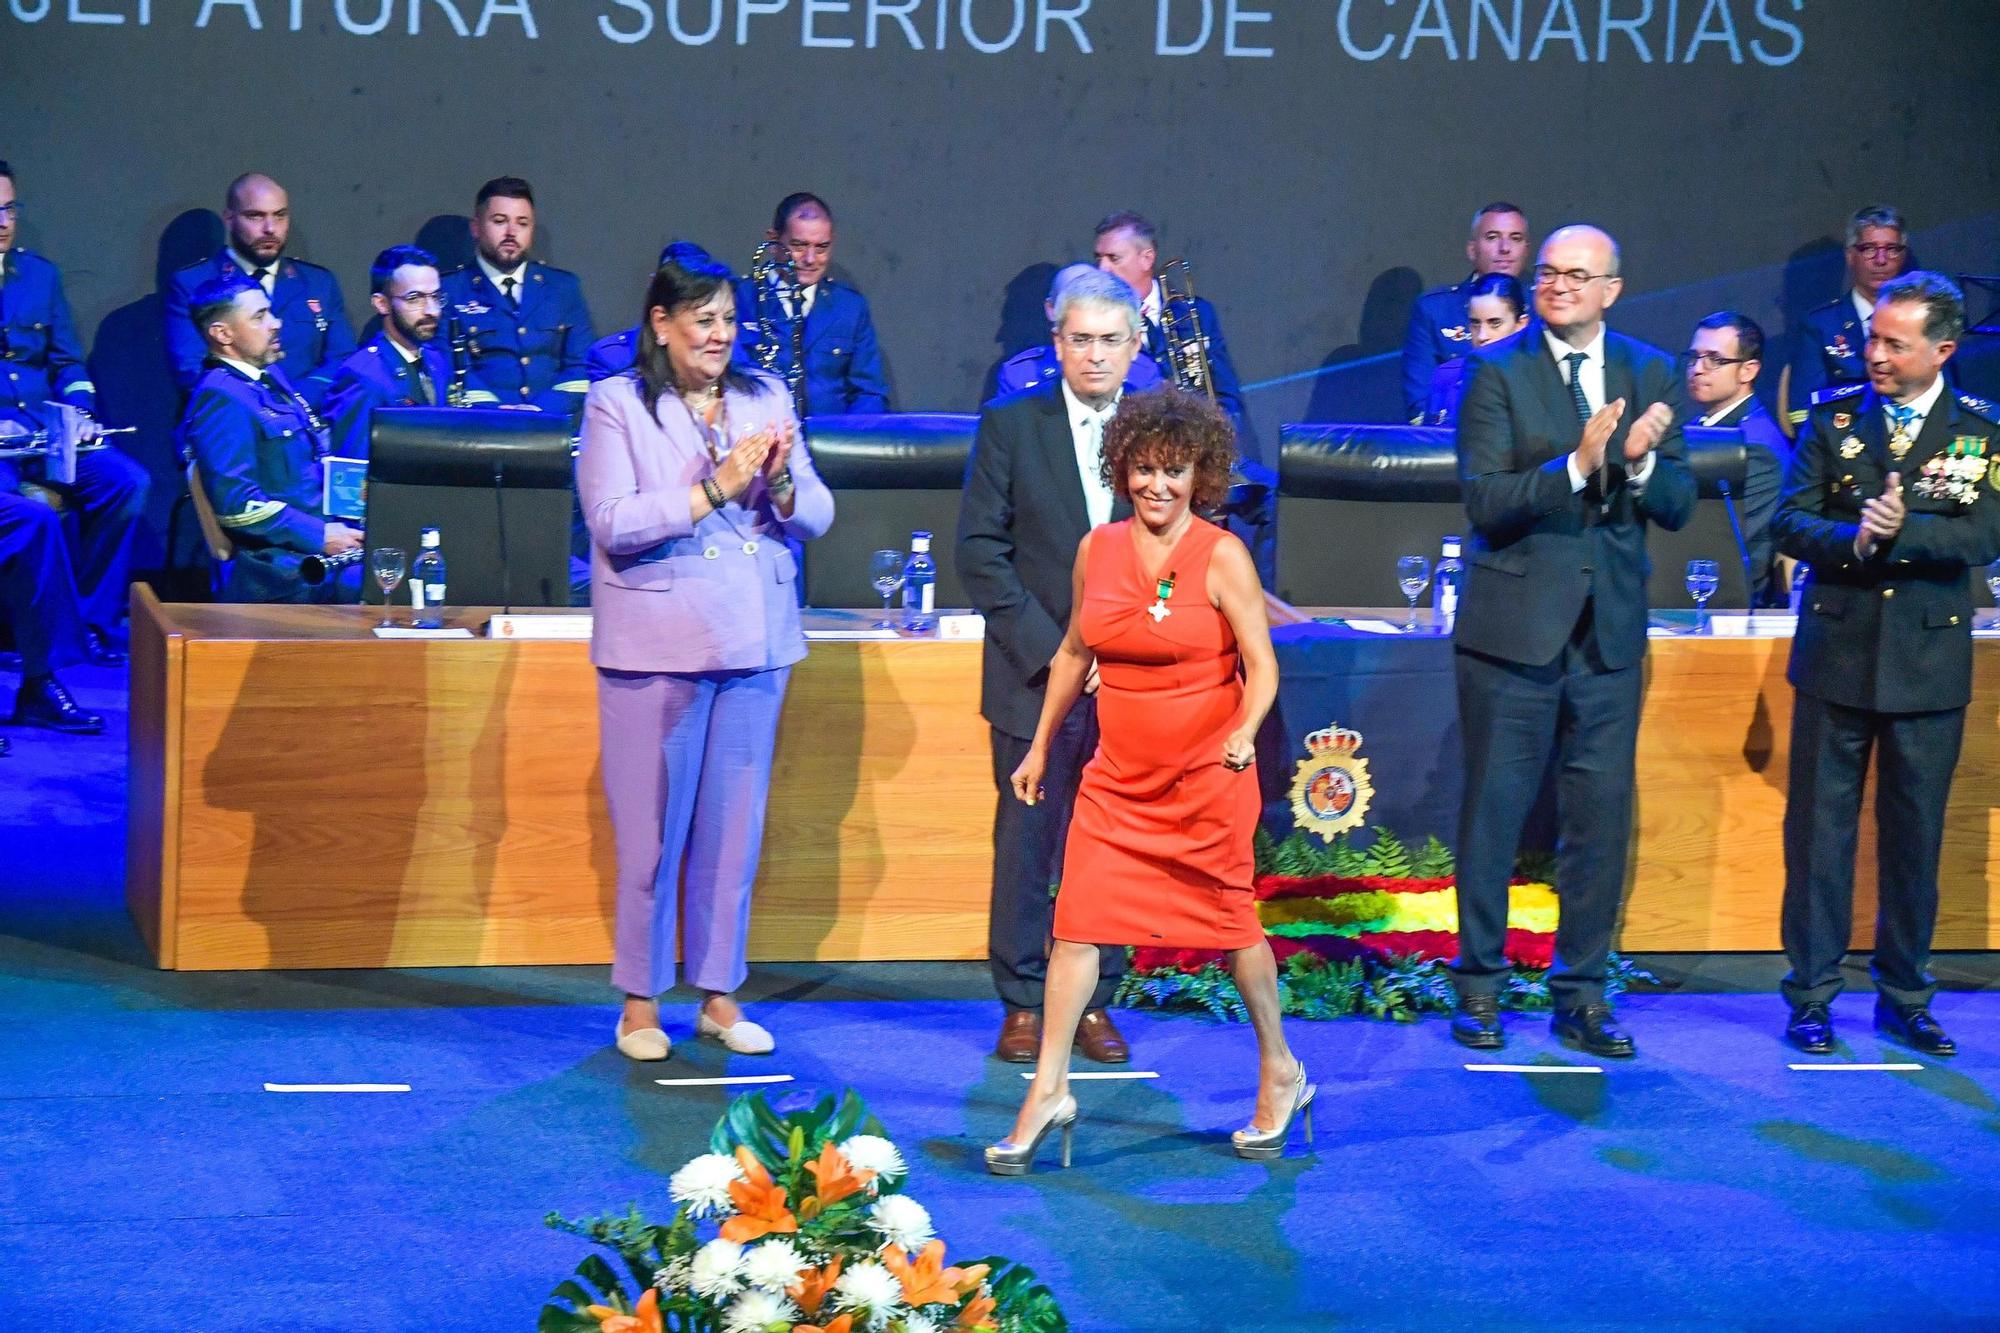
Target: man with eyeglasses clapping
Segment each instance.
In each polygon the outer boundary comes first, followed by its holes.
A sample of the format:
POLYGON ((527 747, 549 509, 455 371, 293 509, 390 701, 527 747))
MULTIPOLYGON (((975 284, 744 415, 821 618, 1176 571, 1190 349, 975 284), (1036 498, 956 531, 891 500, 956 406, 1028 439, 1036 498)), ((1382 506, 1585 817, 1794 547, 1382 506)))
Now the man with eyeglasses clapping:
POLYGON ((1877 204, 1860 208, 1848 221, 1845 248, 1848 289, 1842 296, 1808 312, 1792 361, 1779 385, 1779 406, 1789 429, 1795 432, 1806 420, 1815 394, 1827 389, 1868 382, 1865 354, 1870 319, 1881 285, 1905 271, 1909 254, 1906 223, 1901 212, 1893 206, 1877 204))
POLYGON ((1682 387, 1668 354, 1605 329, 1604 315, 1622 292, 1619 251, 1611 237, 1593 226, 1567 226, 1548 237, 1532 275, 1540 327, 1475 353, 1458 420, 1457 451, 1472 540, 1453 644, 1465 759, 1458 856, 1459 955, 1453 967, 1460 1001, 1450 1028, 1460 1044, 1486 1051, 1504 1045, 1497 1000, 1511 969, 1505 952, 1510 881, 1525 820, 1552 760, 1558 774, 1560 916, 1549 975, 1554 1035, 1566 1045, 1599 1057, 1630 1058, 1635 1048, 1605 1001, 1604 982, 1625 881, 1647 629, 1646 526, 1680 529, 1692 515, 1696 493, 1680 430, 1682 387))
POLYGON ((459 372, 445 350, 435 344, 444 301, 436 260, 429 252, 413 246, 394 246, 380 253, 370 268, 371 303, 382 320, 381 329, 338 367, 326 405, 336 452, 344 458, 367 458, 372 417, 376 408, 402 406, 494 406, 498 399, 478 383, 468 368, 459 372))

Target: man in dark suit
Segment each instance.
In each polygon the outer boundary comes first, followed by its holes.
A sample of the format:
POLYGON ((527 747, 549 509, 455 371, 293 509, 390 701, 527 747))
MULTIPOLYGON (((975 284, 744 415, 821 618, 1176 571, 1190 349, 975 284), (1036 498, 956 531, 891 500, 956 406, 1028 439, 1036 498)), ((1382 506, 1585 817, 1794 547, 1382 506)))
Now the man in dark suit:
POLYGON ((1820 398, 1802 431, 1774 526, 1781 550, 1812 565, 1787 674, 1796 691, 1784 840, 1787 878, 1781 926, 1791 969, 1781 988, 1792 1009, 1786 1037, 1808 1053, 1828 1053, 1835 1044, 1828 1004, 1841 988, 1840 964, 1849 944, 1859 808, 1870 749, 1877 750, 1878 913, 1871 971, 1876 985, 1875 1023, 1883 1033, 1924 1053, 1949 1057, 1956 1046, 1928 1010, 1937 986, 1928 972, 1945 810, 1971 692, 1972 569, 2000 558, 2000 430, 1991 404, 1950 392, 1943 371, 1966 327, 1963 296, 1949 278, 1919 271, 1883 283, 1871 315, 1866 350, 1869 384, 1820 398))
POLYGON ((1762 326, 1739 312, 1722 310, 1699 322, 1682 357, 1687 394, 1694 413, 1693 424, 1741 431, 1747 456, 1740 501, 1742 536, 1752 564, 1747 574, 1752 606, 1787 606, 1789 598, 1788 575, 1781 569, 1774 572, 1774 551, 1770 527, 1791 455, 1790 441, 1754 392, 1761 369, 1764 340, 1762 326))
MULTIPOLYGON (((1072 610, 1072 575, 1078 547, 1092 527, 1130 514, 1100 476, 1101 438, 1139 344, 1139 307, 1129 287, 1112 277, 1091 273, 1068 285, 1058 299, 1053 339, 1064 368, 1061 379, 994 400, 983 409, 962 499, 956 550, 957 567, 972 603, 985 617, 981 711, 991 727, 993 774, 999 792, 988 953, 995 984, 1007 1011, 996 1052, 1004 1060, 1031 1064, 1037 1056, 1054 882, 1082 768, 1096 747, 1095 668, 1050 748, 1043 801, 1030 807, 1014 797, 1010 777, 1026 754, 1040 717, 1050 662, 1067 628, 1072 610)), ((1121 1063, 1130 1053, 1105 1009, 1124 970, 1124 950, 1108 946, 1101 952, 1099 979, 1078 1031, 1077 1045, 1091 1059, 1121 1063)))
POLYGON ((1460 282, 1423 293, 1413 309, 1401 356, 1406 418, 1415 424, 1424 424, 1437 368, 1452 359, 1466 357, 1474 346, 1468 308, 1475 284, 1490 274, 1505 274, 1520 280, 1530 255, 1528 222, 1519 206, 1497 200, 1482 207, 1474 217, 1465 253, 1472 272, 1460 282))
MULTIPOLYGON (((1236 424, 1239 436, 1248 437, 1247 415, 1239 378, 1230 355, 1216 307, 1204 297, 1196 296, 1189 311, 1177 300, 1169 311, 1158 275, 1157 230, 1149 220, 1136 212, 1120 211, 1101 220, 1095 229, 1094 256, 1099 270, 1123 279, 1141 299, 1143 354, 1154 361, 1162 377, 1170 383, 1177 381, 1169 353, 1168 316, 1184 334, 1192 336, 1192 324, 1198 322, 1216 401, 1236 424)), ((1202 392, 1200 385, 1181 384, 1192 392, 1202 392)))
POLYGON ((779 203, 766 239, 781 243, 791 258, 796 286, 780 292, 758 292, 747 279, 737 284, 739 346, 747 359, 792 382, 795 333, 803 352, 803 393, 807 404, 800 414, 881 413, 890 411, 888 388, 870 308, 863 293, 828 276, 835 230, 830 208, 815 195, 801 192, 789 195, 779 203))
POLYGON ((290 218, 288 193, 267 175, 253 172, 239 177, 228 188, 223 217, 228 240, 220 253, 173 273, 164 296, 164 332, 174 375, 183 390, 191 393, 207 368, 208 346, 190 318, 193 294, 207 282, 239 272, 249 275, 266 291, 274 318, 289 330, 279 367, 315 409, 322 405, 337 367, 357 346, 337 280, 328 269, 286 255, 290 218))
POLYGON ((1561 909, 1549 982, 1555 1008, 1552 1029, 1565 1044, 1603 1057, 1630 1057, 1635 1049, 1603 999, 1603 982, 1625 876, 1647 625, 1647 524, 1678 530, 1691 516, 1696 494, 1674 406, 1681 392, 1672 358, 1641 342, 1605 331, 1602 314, 1622 292, 1618 250, 1610 236, 1591 226, 1569 226, 1548 237, 1533 274, 1540 327, 1476 354, 1459 418, 1457 448, 1473 544, 1454 642, 1465 759, 1457 885, 1461 930, 1453 1036, 1475 1050, 1504 1045, 1496 1002, 1510 966, 1504 952, 1510 878, 1522 829, 1552 756, 1558 767, 1558 887, 1561 909))

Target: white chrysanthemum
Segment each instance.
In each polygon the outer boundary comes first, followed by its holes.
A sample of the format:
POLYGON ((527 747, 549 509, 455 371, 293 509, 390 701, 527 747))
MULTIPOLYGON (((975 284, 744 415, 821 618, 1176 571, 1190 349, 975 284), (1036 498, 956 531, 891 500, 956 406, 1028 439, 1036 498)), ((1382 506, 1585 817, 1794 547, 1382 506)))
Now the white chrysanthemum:
POLYGON ((862 1260, 843 1271, 835 1283, 834 1300, 839 1308, 856 1313, 867 1327, 878 1328, 900 1309, 903 1289, 899 1280, 882 1265, 874 1260, 862 1260))
POLYGON ((670 1259, 655 1275, 653 1285, 664 1294, 672 1294, 688 1290, 690 1285, 692 1261, 687 1255, 670 1259))
POLYGON ((907 1251, 918 1251, 935 1236, 931 1217, 923 1205, 906 1195, 886 1195, 869 1208, 869 1225, 887 1241, 907 1251))
POLYGON ((876 1178, 870 1181, 869 1190, 874 1194, 882 1184, 899 1179, 907 1174, 907 1165, 899 1150, 892 1142, 880 1136, 863 1134, 850 1137, 839 1145, 839 1149, 855 1168, 870 1170, 876 1173, 876 1178))
POLYGON ((733 1156, 716 1153, 697 1156, 670 1177, 670 1195, 675 1202, 691 1205, 691 1214, 697 1218, 735 1211, 729 1192, 729 1184, 744 1178, 742 1168, 733 1156))
POLYGON ((724 1322, 725 1333, 758 1333, 772 1325, 790 1326, 801 1312, 788 1298, 767 1291, 751 1290, 739 1297, 728 1307, 724 1322))
POLYGON ((911 1311, 902 1318, 900 1326, 902 1333, 941 1333, 942 1326, 927 1315, 916 1311, 911 1311))
POLYGON ((789 1240, 773 1237, 758 1243, 745 1254, 740 1273, 748 1287, 780 1293, 798 1282, 800 1271, 809 1265, 803 1255, 789 1240))
POLYGON ((743 1284, 741 1265, 744 1251, 742 1244, 719 1238, 707 1243, 694 1255, 690 1273, 690 1281, 695 1293, 712 1300, 724 1298, 735 1293, 743 1284))

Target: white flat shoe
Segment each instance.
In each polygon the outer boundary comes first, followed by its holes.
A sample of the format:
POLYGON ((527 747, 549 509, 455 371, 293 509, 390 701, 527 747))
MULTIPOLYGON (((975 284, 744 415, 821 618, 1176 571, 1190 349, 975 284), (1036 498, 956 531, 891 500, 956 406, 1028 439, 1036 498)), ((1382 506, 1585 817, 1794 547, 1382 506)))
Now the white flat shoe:
POLYGON ((768 1054, 774 1050, 775 1043, 770 1033, 760 1025, 747 1019, 741 1019, 726 1028, 708 1017, 706 1013, 698 1013, 697 1033, 700 1037, 718 1040, 734 1053, 750 1055, 768 1054))
POLYGON ((614 1029, 617 1050, 628 1058, 637 1061, 662 1061, 669 1058, 671 1051, 671 1042, 666 1033, 658 1027, 643 1028, 628 1032, 624 1031, 621 1017, 614 1029))

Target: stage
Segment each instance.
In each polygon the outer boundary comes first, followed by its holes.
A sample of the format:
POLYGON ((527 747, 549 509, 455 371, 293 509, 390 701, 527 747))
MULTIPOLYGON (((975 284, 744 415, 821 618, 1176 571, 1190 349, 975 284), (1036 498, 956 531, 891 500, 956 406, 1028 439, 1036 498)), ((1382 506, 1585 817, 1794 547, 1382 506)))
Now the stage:
MULTIPOLYGON (((127 879, 130 908, 161 967, 207 969, 607 963, 612 855, 597 763, 595 684, 585 642, 376 639, 374 609, 161 604, 142 586, 133 596, 132 811, 127 879)), ((752 960, 946 960, 984 957, 993 795, 986 727, 977 715, 980 644, 971 640, 818 640, 794 673, 779 742, 750 949, 752 960)), ((1783 872, 1779 849, 1791 700, 1784 639, 1669 634, 1652 640, 1638 755, 1637 823, 1622 947, 1628 951, 1774 951, 1783 872)), ((1305 623, 1279 629, 1280 698, 1259 745, 1269 830, 1290 829, 1289 787, 1308 732, 1336 724, 1361 731, 1375 786, 1367 825, 1453 842, 1459 745, 1448 640, 1432 634, 1379 635, 1305 623)), ((1977 641, 1975 696, 1947 823, 1938 948, 1979 950, 2000 944, 2000 850, 1989 835, 2000 764, 2000 653, 1977 641)), ((1857 948, 1872 930, 1872 820, 1863 818, 1857 948)), ((810 612, 815 632, 865 632, 870 613, 810 612)), ((480 626, 488 610, 457 611, 454 624, 480 626)))

